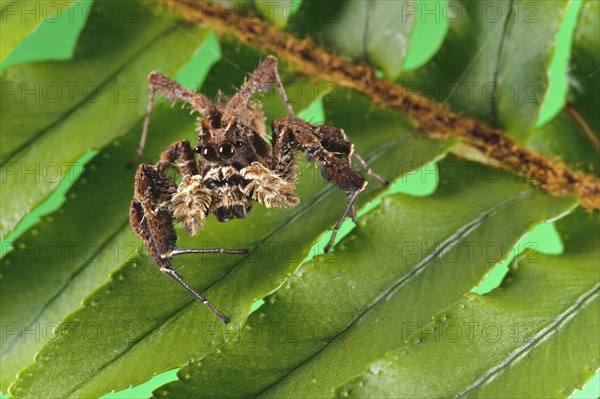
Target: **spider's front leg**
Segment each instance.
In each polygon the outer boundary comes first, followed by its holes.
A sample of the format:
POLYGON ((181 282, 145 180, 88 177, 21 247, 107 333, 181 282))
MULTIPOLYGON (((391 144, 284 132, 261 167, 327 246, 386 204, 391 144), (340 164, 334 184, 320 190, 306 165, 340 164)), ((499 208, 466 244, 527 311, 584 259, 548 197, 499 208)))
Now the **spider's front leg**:
POLYGON ((147 139, 150 120, 154 106, 156 95, 159 95, 174 103, 179 100, 181 100, 191 105, 193 109, 206 117, 214 127, 219 125, 221 114, 213 103, 207 97, 202 94, 193 92, 161 73, 154 71, 148 75, 149 93, 147 108, 142 134, 137 152, 135 156, 129 163, 133 165, 142 155, 144 151, 147 139))
MULTIPOLYGON (((319 140, 322 146, 328 151, 341 157, 345 157, 348 165, 352 166, 353 159, 356 159, 364 171, 370 176, 374 178, 384 185, 389 184, 388 180, 374 172, 363 158, 356 152, 354 144, 350 142, 343 129, 333 126, 323 125, 307 124, 312 132, 319 140)), ((356 223, 357 219, 356 207, 353 204, 351 211, 352 220, 356 223)))
MULTIPOLYGON (((184 179, 191 179, 190 174, 197 170, 188 141, 182 141, 173 144, 164 152, 156 165, 143 164, 139 166, 135 178, 135 185, 134 198, 131 204, 129 213, 130 223, 134 232, 141 238, 151 256, 161 271, 174 279, 208 307, 222 322, 227 323, 228 319, 203 296, 194 289, 173 269, 170 261, 173 256, 194 253, 219 253, 242 254, 249 252, 243 248, 238 250, 219 248, 175 249, 175 244, 177 239, 173 225, 174 215, 172 210, 173 198, 178 195, 184 203, 195 200, 181 193, 181 184, 179 188, 163 174, 169 166, 177 164, 184 175, 184 179)), ((193 190, 187 190, 187 194, 193 194, 193 190)), ((184 192, 188 188, 184 183, 184 192)))
MULTIPOLYGON (((293 153, 300 150, 306 153, 310 159, 320 164, 323 177, 337 186, 348 194, 348 203, 344 211, 332 230, 332 234, 328 243, 323 250, 328 253, 334 242, 338 231, 346 216, 350 213, 355 214, 354 210, 356 199, 366 186, 367 182, 351 165, 351 157, 355 155, 353 146, 347 139, 342 130, 329 126, 314 125, 294 117, 277 120, 273 123, 274 145, 272 168, 282 174, 290 171, 294 164, 293 153), (346 156, 349 163, 344 163, 336 154, 346 156)), ((375 175, 384 183, 388 181, 379 176, 375 175)), ((359 158, 366 167, 370 170, 362 158, 359 158)))
POLYGON ((238 116, 238 113, 243 112, 248 106, 253 95, 258 92, 266 92, 271 84, 275 85, 290 115, 294 116, 294 112, 288 98, 281 80, 278 70, 278 64, 277 59, 273 56, 268 56, 252 74, 243 86, 229 101, 224 109, 222 119, 227 120, 238 116))
POLYGON ((319 140, 324 148, 333 153, 343 155, 347 160, 348 165, 352 166, 352 160, 356 159, 364 171, 370 176, 374 178, 384 185, 389 184, 389 181, 372 170, 367 163, 356 151, 353 143, 349 141, 349 140, 343 129, 333 126, 309 124, 312 130, 312 131, 319 140))

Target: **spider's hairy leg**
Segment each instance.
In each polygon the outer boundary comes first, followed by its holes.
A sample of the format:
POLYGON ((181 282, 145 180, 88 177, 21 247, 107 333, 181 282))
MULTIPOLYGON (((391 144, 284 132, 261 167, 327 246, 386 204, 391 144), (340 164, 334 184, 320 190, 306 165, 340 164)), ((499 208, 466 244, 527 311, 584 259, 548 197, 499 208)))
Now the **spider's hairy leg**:
POLYGON ((205 305, 225 324, 229 323, 229 318, 222 313, 207 299, 190 286, 176 271, 171 268, 167 268, 163 269, 161 267, 161 271, 175 279, 177 282, 185 288, 193 295, 205 305))
MULTIPOLYGON (((330 152, 346 157, 347 163, 351 167, 353 158, 357 159, 360 165, 366 173, 384 185, 389 184, 389 181, 372 170, 364 159, 356 152, 354 144, 347 137, 343 129, 334 126, 310 124, 313 132, 319 139, 323 147, 330 152)), ((351 212, 352 219, 355 223, 357 220, 357 214, 356 207, 352 205, 351 212)))
POLYGON ((271 168, 287 180, 297 181, 297 171, 295 154, 298 150, 298 144, 295 139, 295 137, 291 130, 282 128, 275 125, 278 121, 274 121, 271 126, 273 136, 272 141, 272 157, 271 168))
POLYGON ((252 164, 242 169, 241 174, 247 182, 243 189, 244 195, 264 205, 268 208, 274 207, 279 208, 289 208, 298 204, 299 200, 295 193, 296 179, 283 176, 275 170, 270 169, 259 162, 253 162, 252 164))
POLYGON ((223 119, 227 120, 236 116, 238 112, 245 109, 249 106, 251 97, 258 92, 263 92, 267 90, 271 84, 275 84, 277 89, 285 104, 289 114, 293 116, 294 112, 283 85, 278 71, 277 60, 274 56, 268 56, 254 72, 239 91, 231 99, 228 103, 223 113, 223 119))
POLYGON ((162 267, 161 255, 173 249, 177 238, 173 226, 173 219, 168 207, 171 197, 176 189, 175 184, 169 180, 150 164, 143 164, 138 167, 135 178, 134 198, 130 210, 130 221, 134 231, 141 237, 153 258, 162 267), (136 216, 142 214, 141 222, 137 222, 136 216))
POLYGON ((222 253, 231 254, 248 254, 249 250, 245 248, 239 249, 215 248, 190 248, 186 249, 175 249, 171 251, 168 255, 170 257, 186 254, 202 254, 211 253, 224 254, 222 253))
POLYGON ((208 118, 213 126, 218 126, 220 118, 220 113, 212 102, 205 96, 187 89, 168 77, 158 72, 154 71, 148 75, 149 89, 149 94, 146 114, 143 126, 142 134, 136 156, 132 159, 132 163, 136 162, 143 154, 148 134, 149 125, 155 101, 156 95, 159 95, 174 103, 178 100, 182 100, 191 105, 193 109, 208 118))
POLYGON ((287 131, 281 132, 272 129, 273 135, 269 156, 265 163, 255 162, 248 166, 242 169, 241 173, 245 180, 248 181, 243 190, 244 194, 269 208, 272 207, 287 208, 292 207, 298 204, 299 200, 295 193, 295 188, 297 180, 297 173, 295 153, 297 150, 294 140, 287 131))
MULTIPOLYGON (((347 215, 352 212, 358 195, 363 191, 367 184, 367 182, 359 173, 333 153, 329 151, 324 147, 314 131, 316 126, 294 117, 277 120, 273 124, 274 134, 277 140, 281 140, 280 147, 303 151, 307 154, 309 158, 322 166, 321 171, 323 176, 326 180, 330 181, 348 194, 348 203, 344 211, 334 227, 329 241, 323 251, 329 252, 335 240, 335 238, 340 227, 347 215)), ((281 161, 274 160, 276 164, 281 161)))
POLYGON ((355 158, 366 173, 384 185, 389 184, 389 181, 385 178, 374 172, 364 159, 356 152, 354 144, 349 140, 343 129, 333 126, 311 124, 314 133, 319 139, 324 148, 331 152, 340 154, 346 157, 349 165, 352 165, 352 159, 355 158))
POLYGON ((164 173, 170 166, 177 166, 183 176, 188 175, 194 175, 198 174, 198 169, 191 146, 187 140, 181 140, 170 145, 166 150, 162 152, 158 162, 154 165, 160 173, 164 173))
POLYGON ((194 235, 199 227, 201 228, 208 213, 210 203, 212 199, 210 190, 202 187, 201 181, 198 177, 198 169, 196 161, 190 145, 188 141, 184 140, 171 144, 161 155, 154 167, 162 177, 169 167, 178 167, 183 177, 182 183, 178 187, 176 192, 169 199, 170 203, 167 205, 171 211, 174 218, 179 222, 183 224, 190 235, 194 235))
POLYGON ((129 214, 130 224, 133 230, 142 240, 149 253, 161 271, 174 279, 210 309, 223 323, 230 321, 204 297, 183 280, 181 276, 172 268, 170 260, 171 254, 175 249, 176 236, 173 226, 173 218, 165 203, 174 190, 174 185, 152 165, 143 164, 138 167, 135 179, 135 187, 134 198, 131 204, 129 214))

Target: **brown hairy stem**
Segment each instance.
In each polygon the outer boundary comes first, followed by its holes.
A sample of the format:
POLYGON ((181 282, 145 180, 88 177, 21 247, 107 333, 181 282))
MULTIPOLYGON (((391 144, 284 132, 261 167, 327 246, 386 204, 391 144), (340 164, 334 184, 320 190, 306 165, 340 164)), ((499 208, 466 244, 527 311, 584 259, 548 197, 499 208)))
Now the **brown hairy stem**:
POLYGON ((374 69, 366 64, 355 65, 341 57, 330 54, 307 39, 299 39, 257 18, 241 15, 227 8, 222 4, 189 0, 162 0, 182 13, 190 20, 199 23, 208 23, 233 34, 241 40, 250 44, 273 52, 283 59, 294 64, 308 75, 323 78, 341 86, 360 92, 375 102, 389 108, 397 110, 415 119, 422 129, 433 133, 440 137, 458 137, 464 143, 476 149, 505 167, 536 181, 548 192, 559 195, 575 195, 579 197, 584 208, 592 210, 600 210, 600 183, 595 177, 572 170, 564 164, 555 162, 536 152, 519 146, 500 129, 491 127, 484 122, 468 118, 451 111, 446 107, 384 79, 376 77, 374 69))

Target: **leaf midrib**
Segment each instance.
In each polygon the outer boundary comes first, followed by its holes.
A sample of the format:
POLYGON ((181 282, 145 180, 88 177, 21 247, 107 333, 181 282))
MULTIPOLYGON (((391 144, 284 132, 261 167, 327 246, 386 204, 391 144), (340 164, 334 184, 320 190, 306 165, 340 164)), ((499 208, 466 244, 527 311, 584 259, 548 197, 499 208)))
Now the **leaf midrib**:
POLYGON ((137 58, 160 39, 167 36, 179 28, 177 24, 170 24, 158 34, 154 36, 128 58, 117 68, 110 74, 106 76, 97 89, 87 96, 81 98, 79 102, 67 110, 57 119, 35 133, 26 141, 5 156, 6 161, 0 163, 0 168, 4 167, 7 163, 16 161, 14 160, 19 158, 19 154, 33 142, 39 139, 56 126, 63 122, 79 109, 91 98, 104 89, 109 82, 110 82, 122 72, 137 58))
POLYGON ((511 364, 517 358, 524 353, 528 352, 546 337, 559 329, 562 324, 568 323, 571 318, 578 313, 578 310, 586 306, 600 296, 600 283, 597 283, 593 288, 587 291, 577 298, 574 304, 554 319, 555 320, 532 337, 523 345, 512 352, 501 362, 488 369, 477 381, 453 397, 458 398, 463 397, 470 392, 482 385, 511 364))
MULTIPOLYGON (((335 187, 329 184, 301 207, 298 211, 278 225, 273 231, 258 242, 245 257, 234 263, 230 269, 226 271, 223 275, 200 291, 205 292, 222 280, 242 263, 246 257, 255 252, 263 244, 275 235, 282 229, 290 223, 298 218, 305 212, 309 210, 315 203, 320 201, 324 196, 336 189, 335 187)), ((135 346, 164 325, 169 321, 178 317, 183 310, 189 306, 194 304, 198 301, 193 299, 179 308, 161 321, 153 328, 136 340, 131 341, 131 345, 125 350, 106 363, 93 372, 97 375, 129 352, 135 346)), ((407 132, 401 136, 384 144, 377 149, 371 152, 370 156, 366 156, 366 160, 371 163, 379 158, 389 151, 393 147, 409 140, 416 129, 407 132)), ((74 392, 85 386, 89 381, 89 379, 75 386, 65 393, 65 396, 69 396, 74 392)), ((382 192, 374 197, 376 198, 380 196, 384 193, 382 192)), ((132 262, 136 258, 131 258, 127 262, 132 262)), ((326 230, 323 234, 330 230, 326 230)))
POLYGON ((508 206, 522 197, 530 196, 534 193, 534 189, 528 189, 510 197, 495 205, 483 212, 478 216, 458 229, 455 233, 446 238, 441 244, 436 247, 434 251, 417 264, 397 280, 386 290, 375 299, 372 304, 368 306, 362 311, 342 330, 336 334, 317 351, 312 355, 294 367, 284 376, 270 386, 253 397, 259 397, 267 392, 290 376, 293 372, 300 368, 309 362, 330 346, 331 343, 339 341, 340 337, 347 333, 360 319, 372 309, 379 305, 386 297, 393 294, 394 291, 413 279, 412 278, 424 270, 431 264, 434 259, 443 254, 446 249, 452 248, 453 244, 457 245, 458 241, 467 236, 479 227, 484 220, 501 209, 508 206))

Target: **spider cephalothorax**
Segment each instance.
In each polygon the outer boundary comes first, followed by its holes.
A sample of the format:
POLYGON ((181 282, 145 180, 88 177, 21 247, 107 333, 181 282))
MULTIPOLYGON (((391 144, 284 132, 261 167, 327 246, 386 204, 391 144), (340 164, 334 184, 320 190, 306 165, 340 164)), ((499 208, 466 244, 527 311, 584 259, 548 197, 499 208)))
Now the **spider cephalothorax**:
POLYGON ((251 209, 253 201, 268 207, 293 207, 299 202, 295 192, 297 176, 295 153, 305 152, 308 159, 320 164, 323 176, 348 194, 348 204, 335 226, 325 252, 329 251, 339 227, 349 212, 354 219, 356 213, 354 203, 368 182, 352 166, 352 160, 356 159, 367 173, 385 184, 385 180, 373 172, 357 153, 341 128, 311 124, 295 117, 277 71, 277 60, 269 56, 257 69, 236 95, 227 101, 222 98, 214 103, 203 95, 190 91, 158 72, 149 74, 150 92, 148 108, 137 158, 143 153, 155 96, 159 94, 171 101, 183 100, 203 116, 198 119, 198 143, 193 149, 188 141, 175 142, 164 151, 156 165, 141 164, 136 172, 134 197, 130 209, 130 225, 143 241, 150 254, 161 270, 175 279, 206 305, 225 323, 229 320, 205 298, 191 287, 172 269, 170 260, 173 256, 189 253, 247 253, 246 249, 205 248, 189 249, 175 249, 176 237, 173 222, 178 221, 192 235, 200 231, 207 217, 212 214, 222 223, 237 218, 244 219, 251 209), (255 93, 265 91, 271 84, 275 84, 287 107, 290 116, 273 122, 271 143, 267 139, 265 119, 261 109, 250 99, 255 93), (178 185, 166 176, 166 170, 173 166, 178 167, 183 177, 178 185))

